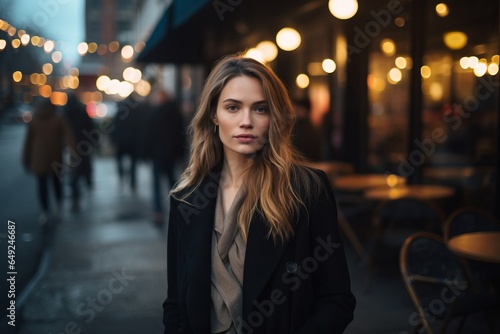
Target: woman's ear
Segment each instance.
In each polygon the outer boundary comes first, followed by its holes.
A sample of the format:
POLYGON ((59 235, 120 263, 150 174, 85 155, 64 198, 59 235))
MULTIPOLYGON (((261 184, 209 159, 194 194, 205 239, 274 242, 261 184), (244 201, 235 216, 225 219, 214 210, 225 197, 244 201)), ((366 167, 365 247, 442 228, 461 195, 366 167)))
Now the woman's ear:
POLYGON ((215 115, 212 119, 214 124, 217 125, 218 125, 218 121, 216 116, 215 115))

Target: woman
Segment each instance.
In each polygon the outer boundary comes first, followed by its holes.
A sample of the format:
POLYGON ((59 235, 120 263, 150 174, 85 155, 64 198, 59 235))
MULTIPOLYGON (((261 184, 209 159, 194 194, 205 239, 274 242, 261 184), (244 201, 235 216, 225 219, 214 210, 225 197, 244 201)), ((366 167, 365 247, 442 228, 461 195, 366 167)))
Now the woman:
POLYGON ((335 200, 326 175, 322 172, 304 167, 290 140, 294 121, 293 110, 285 87, 270 69, 254 60, 230 55, 218 62, 207 79, 197 111, 190 125, 191 146, 188 166, 171 194, 168 242, 168 295, 164 305, 164 333, 342 333, 353 317, 355 299, 351 292, 349 274, 338 230, 335 200))

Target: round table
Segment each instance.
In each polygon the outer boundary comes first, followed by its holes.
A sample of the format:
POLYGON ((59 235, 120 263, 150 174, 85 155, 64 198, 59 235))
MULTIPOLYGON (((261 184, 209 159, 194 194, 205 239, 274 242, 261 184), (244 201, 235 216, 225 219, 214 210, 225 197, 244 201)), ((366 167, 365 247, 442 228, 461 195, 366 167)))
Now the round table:
POLYGON ((406 179, 400 176, 392 174, 387 175, 385 174, 352 174, 354 175, 339 176, 333 180, 333 187, 338 190, 343 191, 359 192, 370 188, 386 186, 385 187, 389 188, 389 184, 393 184, 393 185, 406 183, 406 179))
POLYGON ((447 198, 453 196, 454 192, 454 189, 450 187, 435 185, 401 185, 403 186, 389 187, 379 187, 366 190, 364 194, 365 198, 373 200, 388 200, 404 198, 415 198, 425 200, 437 200, 447 198))
POLYGON ((500 263, 500 232, 475 232, 471 233, 467 233, 456 236, 448 240, 448 248, 456 254, 462 257, 485 262, 500 263))

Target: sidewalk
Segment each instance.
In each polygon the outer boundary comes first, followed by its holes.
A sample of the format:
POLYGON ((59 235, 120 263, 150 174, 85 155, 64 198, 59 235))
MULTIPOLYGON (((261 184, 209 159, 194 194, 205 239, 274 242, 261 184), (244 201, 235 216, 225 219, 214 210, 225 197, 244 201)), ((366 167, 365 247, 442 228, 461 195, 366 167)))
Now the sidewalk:
POLYGON ((69 200, 67 201, 62 221, 51 229, 55 234, 49 252, 47 267, 27 298, 22 309, 17 311, 17 332, 22 334, 61 333, 92 333, 96 334, 133 333, 162 333, 162 303, 166 295, 166 231, 156 228, 151 220, 151 181, 149 165, 138 164, 138 189, 134 195, 127 184, 120 184, 116 171, 116 165, 112 157, 99 157, 95 160, 94 189, 84 193, 79 214, 69 212, 69 200))

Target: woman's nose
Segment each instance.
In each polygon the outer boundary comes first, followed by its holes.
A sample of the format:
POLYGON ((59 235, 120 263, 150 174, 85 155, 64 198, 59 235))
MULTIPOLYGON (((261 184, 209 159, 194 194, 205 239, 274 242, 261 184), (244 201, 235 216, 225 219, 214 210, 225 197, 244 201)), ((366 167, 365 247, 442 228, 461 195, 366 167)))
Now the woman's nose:
POLYGON ((252 113, 248 110, 243 110, 242 115, 241 121, 240 122, 240 126, 244 128, 251 128, 253 125, 251 114, 252 113))

